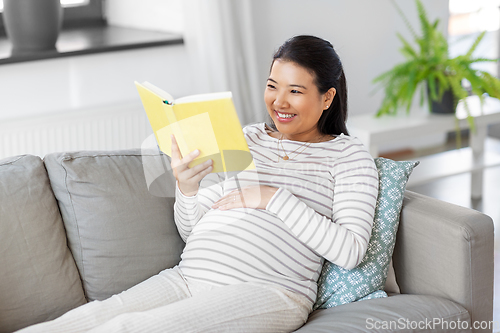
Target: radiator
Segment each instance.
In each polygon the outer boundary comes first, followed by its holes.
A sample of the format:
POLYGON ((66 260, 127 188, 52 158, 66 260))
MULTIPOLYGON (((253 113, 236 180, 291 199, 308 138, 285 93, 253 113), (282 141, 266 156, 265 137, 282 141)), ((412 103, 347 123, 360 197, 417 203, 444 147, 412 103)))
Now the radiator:
POLYGON ((123 105, 125 106, 104 107, 82 110, 76 110, 46 115, 40 115, 19 119, 13 119, 0 121, 0 158, 24 154, 43 156, 49 153, 83 150, 106 150, 140 148, 143 142, 152 132, 144 111, 141 105, 123 105))

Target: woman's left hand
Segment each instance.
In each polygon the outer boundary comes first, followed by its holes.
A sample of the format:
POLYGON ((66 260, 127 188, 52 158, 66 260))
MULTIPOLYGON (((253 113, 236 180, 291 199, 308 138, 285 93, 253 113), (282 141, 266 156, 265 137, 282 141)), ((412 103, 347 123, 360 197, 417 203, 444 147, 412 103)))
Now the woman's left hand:
POLYGON ((246 208, 265 209, 270 200, 279 188, 269 186, 261 185, 259 186, 249 186, 245 187, 240 190, 235 190, 221 198, 212 205, 213 209, 227 210, 235 208, 246 208))

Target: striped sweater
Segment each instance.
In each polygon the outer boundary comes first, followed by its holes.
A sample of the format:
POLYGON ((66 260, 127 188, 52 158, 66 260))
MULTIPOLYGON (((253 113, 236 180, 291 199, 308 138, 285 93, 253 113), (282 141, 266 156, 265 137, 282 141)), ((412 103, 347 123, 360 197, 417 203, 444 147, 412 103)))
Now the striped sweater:
POLYGON ((264 123, 245 126, 244 133, 256 166, 255 170, 245 171, 236 175, 212 174, 205 177, 196 196, 186 197, 177 189, 174 209, 176 225, 186 244, 179 266, 186 279, 221 285, 249 282, 279 285, 302 295, 314 304, 317 288, 317 283, 324 258, 344 268, 351 269, 358 265, 364 256, 371 233, 378 190, 378 175, 373 159, 357 138, 341 135, 329 141, 305 145, 301 142, 285 140, 279 141, 267 134, 264 123), (279 188, 264 210, 260 209, 241 208, 222 211, 211 208, 212 204, 222 196, 236 189, 251 185, 266 185, 279 188), (284 155, 283 149, 291 159, 286 161, 279 157, 284 155))

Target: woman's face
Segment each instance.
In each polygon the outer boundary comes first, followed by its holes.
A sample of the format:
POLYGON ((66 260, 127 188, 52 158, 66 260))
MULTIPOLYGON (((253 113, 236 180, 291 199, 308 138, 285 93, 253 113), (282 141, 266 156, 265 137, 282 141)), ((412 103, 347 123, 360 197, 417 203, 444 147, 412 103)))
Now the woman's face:
POLYGON ((270 75, 267 82, 264 98, 268 112, 275 124, 279 132, 281 132, 286 139, 298 141, 313 141, 320 140, 322 136, 317 127, 317 124, 324 110, 328 108, 332 101, 335 94, 335 89, 331 88, 326 94, 320 94, 314 80, 313 75, 306 69, 293 62, 287 61, 282 61, 278 59, 273 64, 270 75))

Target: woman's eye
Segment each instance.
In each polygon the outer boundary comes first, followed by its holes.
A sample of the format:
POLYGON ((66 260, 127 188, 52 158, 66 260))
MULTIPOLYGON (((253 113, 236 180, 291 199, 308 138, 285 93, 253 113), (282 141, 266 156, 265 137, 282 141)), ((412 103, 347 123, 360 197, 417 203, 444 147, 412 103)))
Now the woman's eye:
POLYGON ((267 87, 271 89, 275 89, 275 86, 271 84, 268 84, 267 87))
POLYGON ((294 94, 300 94, 303 92, 296 90, 291 90, 291 93, 294 94))

